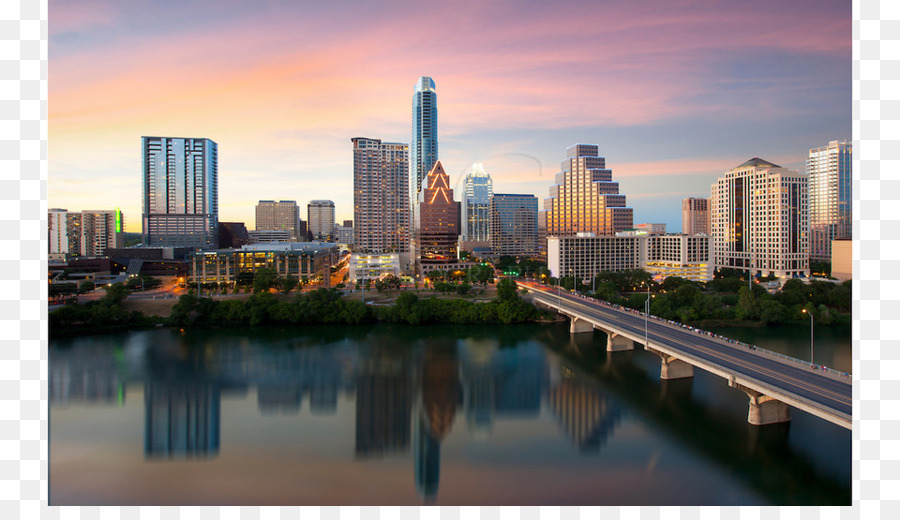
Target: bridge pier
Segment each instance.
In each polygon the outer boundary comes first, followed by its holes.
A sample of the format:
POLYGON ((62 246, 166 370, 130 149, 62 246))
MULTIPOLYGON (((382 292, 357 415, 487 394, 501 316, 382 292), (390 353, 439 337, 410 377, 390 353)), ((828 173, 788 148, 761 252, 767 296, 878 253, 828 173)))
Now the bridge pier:
POLYGON ((791 420, 790 407, 786 404, 773 398, 739 384, 730 379, 729 386, 744 391, 749 397, 749 401, 748 422, 753 425, 764 425, 788 422, 791 420))
POLYGON ((577 317, 570 317, 570 333, 574 334, 577 333, 584 333, 593 331, 593 324, 589 321, 581 319, 577 317))
POLYGON ((630 339, 624 336, 611 332, 604 331, 607 335, 608 338, 607 343, 607 352, 630 351, 634 349, 634 342, 630 339))
POLYGON ((657 355, 661 358, 661 363, 660 380, 667 380, 689 378, 693 377, 693 365, 671 355, 653 349, 645 345, 644 349, 657 355))

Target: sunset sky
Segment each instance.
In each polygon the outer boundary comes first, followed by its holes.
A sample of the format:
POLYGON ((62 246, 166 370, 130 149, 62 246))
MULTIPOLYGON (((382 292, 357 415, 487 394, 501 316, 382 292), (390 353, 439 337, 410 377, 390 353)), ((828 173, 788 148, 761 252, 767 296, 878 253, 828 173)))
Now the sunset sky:
POLYGON ((411 136, 411 101, 415 82, 424 75, 435 79, 438 104, 439 155, 454 187, 474 162, 482 162, 494 181, 494 193, 532 193, 543 203, 569 144, 597 143, 638 222, 666 222, 670 231, 681 230, 681 198, 709 196, 710 185, 728 170, 755 156, 804 172, 808 149, 851 138, 851 2, 826 0, 605 1, 389 2, 389 8, 354 0, 323 2, 200 0, 129 2, 98 0, 50 0, 49 5, 49 207, 73 210, 122 208, 128 231, 141 232, 141 136, 207 137, 219 144, 219 221, 241 221, 254 230, 254 207, 262 199, 296 199, 303 209, 313 198, 334 200, 337 220, 352 219, 352 137, 369 137, 409 143, 411 136))

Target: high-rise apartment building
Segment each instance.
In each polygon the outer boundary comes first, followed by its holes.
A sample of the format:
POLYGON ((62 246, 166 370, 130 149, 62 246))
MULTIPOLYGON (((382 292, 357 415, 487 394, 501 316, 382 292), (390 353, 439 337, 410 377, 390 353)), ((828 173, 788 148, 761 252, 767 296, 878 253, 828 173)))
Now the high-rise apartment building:
POLYGON ((453 190, 449 188, 449 178, 439 160, 427 176, 417 204, 415 218, 417 231, 415 252, 423 263, 438 263, 455 261, 457 257, 457 247, 459 231, 459 203, 453 200, 453 190))
POLYGON ((70 256, 104 256, 108 248, 118 248, 123 246, 124 219, 120 210, 87 210, 79 212, 71 212, 64 209, 52 209, 48 212, 49 258, 55 260, 64 260, 70 256))
POLYGON ((409 164, 407 144, 383 142, 379 139, 358 137, 350 139, 353 143, 354 185, 354 218, 349 227, 354 230, 354 251, 369 253, 393 252, 404 253, 409 251, 409 240, 410 210, 408 186, 409 164))
POLYGON ((165 246, 180 247, 217 248, 218 230, 217 144, 210 139, 198 138, 146 137, 142 138, 143 168, 143 244, 153 247, 165 246))
POLYGON ((687 235, 702 234, 710 235, 710 222, 709 199, 692 197, 683 199, 682 206, 682 233, 687 235))
POLYGON ((766 276, 773 274, 781 279, 809 275, 808 229, 809 225, 808 194, 808 175, 784 168, 767 161, 755 157, 729 171, 712 186, 710 205, 714 263, 717 268, 729 268, 751 272, 751 276, 766 276))
POLYGON ((327 200, 313 200, 308 203, 308 220, 309 232, 312 236, 314 241, 329 242, 334 241, 334 205, 333 201, 327 200))
POLYGON ((437 107, 435 87, 435 83, 432 78, 423 76, 416 82, 412 104, 412 138, 409 151, 410 183, 410 201, 415 202, 422 187, 423 181, 438 159, 437 107))
POLYGON ((54 208, 48 211, 48 230, 49 260, 65 260, 68 256, 81 254, 81 214, 76 212, 70 212, 65 209, 54 208))
POLYGON ((524 194, 495 194, 491 199, 489 208, 490 220, 490 239, 492 255, 496 256, 533 257, 538 255, 538 239, 537 218, 538 204, 536 196, 524 194))
POLYGON ((490 202, 493 195, 492 179, 481 163, 476 163, 465 178, 463 199, 461 205, 461 241, 488 241, 490 229, 490 202))
POLYGON ((255 230, 260 231, 268 231, 272 230, 289 231, 293 240, 305 241, 306 237, 299 238, 299 225, 300 221, 298 204, 293 200, 283 200, 279 201, 269 200, 260 200, 256 208, 256 219, 255 230))
POLYGON ((838 239, 852 238, 851 193, 851 177, 852 143, 832 141, 826 146, 810 149, 807 164, 807 172, 809 176, 809 224, 810 240, 809 253, 812 260, 831 262, 832 241, 838 239))
POLYGON ((561 162, 561 171, 556 174, 554 185, 550 187, 550 197, 544 200, 548 236, 570 236, 580 232, 590 232, 600 235, 611 235, 618 231, 633 228, 633 209, 625 206, 626 198, 624 194, 619 194, 619 184, 612 181, 612 171, 605 166, 605 158, 598 156, 598 145, 577 144, 567 148, 567 159, 561 162))
POLYGON ((118 248, 123 246, 122 234, 124 227, 124 222, 120 210, 86 210, 81 212, 81 255, 86 256, 104 256, 108 248, 118 248))

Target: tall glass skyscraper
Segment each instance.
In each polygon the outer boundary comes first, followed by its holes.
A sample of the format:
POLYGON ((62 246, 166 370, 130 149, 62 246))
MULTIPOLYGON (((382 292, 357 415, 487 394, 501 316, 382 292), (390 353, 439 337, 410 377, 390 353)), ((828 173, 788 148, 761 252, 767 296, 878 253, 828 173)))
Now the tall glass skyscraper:
POLYGON ((414 202, 422 188, 423 180, 438 159, 437 105, 436 100, 435 84, 432 78, 422 76, 416 84, 412 103, 412 137, 409 150, 410 178, 410 201, 414 202))
POLYGON ((831 262, 832 240, 852 237, 851 196, 851 171, 852 143, 832 141, 826 146, 810 149, 807 164, 809 179, 810 259, 820 261, 831 262))
POLYGON ((148 246, 157 247, 162 246, 208 248, 216 248, 218 239, 217 146, 211 139, 196 138, 146 137, 142 138, 143 168, 143 243, 148 246))
POLYGON ((463 241, 490 241, 489 232, 490 221, 489 210, 490 201, 493 194, 492 180, 481 163, 476 163, 465 179, 465 188, 461 208, 462 212, 461 219, 461 236, 463 241))

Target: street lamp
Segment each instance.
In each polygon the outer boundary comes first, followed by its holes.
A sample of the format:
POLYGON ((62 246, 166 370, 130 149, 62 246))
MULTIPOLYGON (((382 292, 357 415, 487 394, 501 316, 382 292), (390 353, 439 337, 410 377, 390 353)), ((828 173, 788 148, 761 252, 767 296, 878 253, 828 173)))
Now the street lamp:
POLYGON ((644 346, 645 350, 648 346, 648 320, 650 305, 650 286, 648 282, 647 287, 647 297, 645 301, 645 341, 644 346))
POLYGON ((808 314, 810 319, 810 358, 811 364, 814 364, 814 351, 813 328, 813 317, 812 313, 807 311, 806 309, 802 309, 802 312, 808 314))

